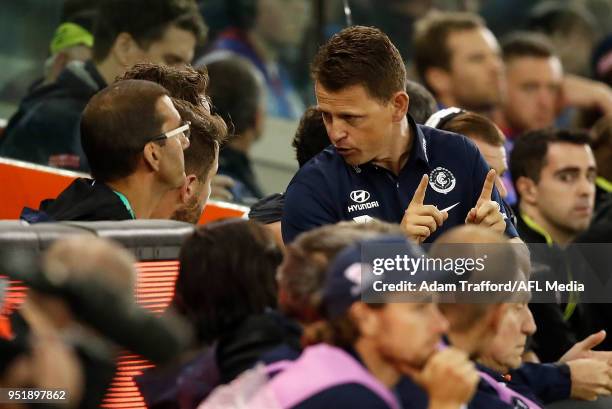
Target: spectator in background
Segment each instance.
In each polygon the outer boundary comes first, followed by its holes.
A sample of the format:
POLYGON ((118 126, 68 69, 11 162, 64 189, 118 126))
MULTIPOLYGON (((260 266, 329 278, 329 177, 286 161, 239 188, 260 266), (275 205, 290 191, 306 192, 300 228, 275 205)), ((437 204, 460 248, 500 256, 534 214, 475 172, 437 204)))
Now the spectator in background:
POLYGON ((502 107, 502 118, 499 122, 506 135, 511 138, 524 132, 553 126, 560 107, 560 100, 562 95, 563 69, 560 59, 554 52, 552 44, 544 35, 526 32, 517 32, 511 34, 502 41, 502 47, 506 71, 507 92, 502 107))
MULTIPOLYGON (((267 90, 267 113, 272 116, 289 119, 298 119, 304 110, 304 106, 282 61, 282 54, 284 50, 297 47, 301 42, 310 18, 309 0, 231 0, 222 2, 230 21, 230 27, 219 34, 207 55, 197 61, 197 65, 206 65, 210 61, 216 60, 219 54, 224 55, 230 53, 245 57, 253 63, 264 77, 267 90)), ((203 13, 206 14, 206 6, 203 13)))
POLYGON ((422 85, 416 81, 406 80, 406 92, 409 97, 409 101, 408 114, 411 115, 417 124, 424 125, 427 120, 433 113, 437 111, 437 106, 436 101, 432 94, 422 85))
POLYGON ((322 320, 317 331, 313 331, 306 339, 309 345, 295 362, 277 375, 267 386, 271 392, 281 393, 284 386, 293 384, 299 379, 310 376, 309 372, 325 371, 327 375, 312 380, 316 386, 298 396, 292 396, 293 403, 285 407, 328 408, 331 401, 338 408, 368 407, 375 408, 421 407, 415 404, 416 395, 424 395, 405 375, 410 375, 428 393, 428 408, 460 408, 473 394, 478 377, 466 355, 452 348, 439 351, 438 346, 442 335, 448 328, 447 323, 441 316, 437 306, 428 293, 420 293, 424 300, 403 303, 390 301, 398 294, 391 292, 381 294, 378 303, 368 303, 361 299, 365 286, 360 285, 361 273, 367 267, 362 258, 362 245, 392 245, 400 256, 412 258, 422 257, 420 249, 409 243, 401 236, 388 236, 359 242, 346 248, 330 261, 320 291, 322 320), (407 393, 407 384, 411 385, 411 393, 407 393))
MULTIPOLYGON (((587 230, 592 218, 595 196, 596 162, 589 144, 590 140, 588 134, 578 131, 547 129, 527 133, 516 139, 510 158, 510 169, 518 197, 518 230, 521 237, 526 243, 540 243, 547 246, 532 246, 533 261, 548 267, 550 272, 542 272, 564 282, 571 278, 580 279, 581 270, 567 261, 563 249, 581 233, 587 230)), ((534 337, 534 350, 543 362, 555 361, 580 338, 589 335, 593 332, 588 315, 583 304, 578 303, 577 294, 565 294, 553 304, 531 304, 530 308, 534 315, 539 330, 534 337)))
POLYGON ((415 66, 421 81, 433 94, 441 107, 449 107, 453 106, 481 113, 490 114, 500 103, 503 95, 503 63, 499 46, 495 37, 487 27, 482 19, 475 14, 454 12, 432 12, 416 23, 414 42, 415 66))
POLYGON ((95 6, 82 7, 72 12, 74 13, 65 17, 57 28, 52 39, 50 46, 51 56, 45 61, 44 77, 41 83, 34 84, 34 87, 41 85, 46 85, 55 81, 68 64, 74 61, 84 62, 92 58, 93 37, 92 33, 96 16, 96 11, 95 6))
POLYGON ((231 177, 236 183, 231 190, 234 200, 241 203, 250 202, 263 196, 262 190, 253 170, 249 152, 262 134, 266 115, 264 93, 264 81, 260 73, 252 63, 245 58, 235 55, 228 55, 222 58, 212 60, 205 66, 211 79, 207 92, 211 99, 214 112, 220 115, 230 127, 232 131, 229 139, 226 144, 222 146, 219 156, 219 173, 231 177))
POLYGON ((46 217, 52 220, 122 220, 150 218, 166 193, 185 184, 185 174, 183 150, 189 146, 189 124, 182 121, 165 88, 155 83, 141 80, 126 80, 113 83, 92 97, 85 108, 81 122, 81 136, 83 147, 91 167, 92 179, 79 178, 72 182, 55 200, 42 202, 38 219, 46 217))
POLYGON ((186 178, 185 183, 182 187, 168 192, 152 216, 152 218, 166 219, 170 218, 191 223, 197 223, 212 191, 211 184, 218 167, 219 146, 223 143, 227 136, 227 127, 219 115, 211 115, 208 99, 205 93, 209 79, 206 71, 194 69, 190 66, 174 67, 146 63, 134 65, 121 79, 136 79, 153 81, 165 87, 169 92, 174 104, 183 120, 191 122, 190 131, 190 145, 184 152, 186 178))
POLYGON ((519 198, 519 232, 526 242, 541 242, 565 246, 589 226, 593 211, 595 195, 595 182, 597 171, 594 155, 589 145, 590 139, 588 134, 578 131, 547 129, 528 133, 517 139, 511 155, 510 166, 512 176, 519 198))
POLYGON ((589 76, 589 64, 591 53, 598 38, 597 22, 592 14, 584 5, 577 2, 571 2, 554 0, 540 2, 532 8, 529 14, 526 25, 527 29, 531 31, 539 31, 548 36, 552 43, 556 54, 560 59, 565 70, 569 73, 584 76, 589 76))
POLYGON ((179 313, 189 320, 197 336, 197 349, 216 344, 216 363, 219 369, 222 383, 228 382, 243 371, 254 365, 261 353, 286 341, 293 345, 299 345, 299 331, 270 309, 277 307, 275 274, 282 257, 271 235, 259 222, 231 219, 210 223, 197 227, 195 232, 183 244, 180 255, 180 269, 175 288, 175 296, 173 304, 179 313))
POLYGON ((94 32, 93 59, 84 64, 74 64, 66 68, 54 83, 36 89, 21 102, 19 110, 9 121, 0 146, 0 155, 41 164, 71 169, 88 170, 89 166, 80 143, 79 122, 82 111, 90 98, 136 63, 146 61, 171 65, 187 63, 191 61, 196 43, 203 36, 204 28, 203 22, 194 0, 102 0, 99 5, 96 25, 94 32))

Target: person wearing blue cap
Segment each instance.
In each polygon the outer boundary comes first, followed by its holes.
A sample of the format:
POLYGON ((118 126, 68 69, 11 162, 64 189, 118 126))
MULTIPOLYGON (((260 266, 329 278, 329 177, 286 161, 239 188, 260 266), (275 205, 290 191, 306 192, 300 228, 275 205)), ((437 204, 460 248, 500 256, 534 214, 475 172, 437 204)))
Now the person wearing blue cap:
POLYGON ((322 292, 323 322, 317 334, 312 334, 309 340, 314 345, 305 349, 300 358, 291 363, 281 362, 268 366, 269 371, 277 373, 252 402, 255 406, 264 392, 271 392, 281 408, 313 409, 318 408, 347 408, 361 407, 374 408, 459 408, 472 397, 477 379, 473 364, 469 362, 466 355, 453 348, 437 351, 442 334, 449 328, 434 302, 427 300, 420 302, 367 304, 361 300, 363 288, 360 280, 362 272, 371 269, 371 264, 362 262, 362 246, 375 245, 388 245, 406 257, 419 258, 424 254, 419 248, 408 243, 403 236, 386 236, 379 239, 359 242, 343 250, 330 265, 322 292), (427 395, 406 377, 409 372, 426 391, 427 395), (413 396, 407 396, 409 388, 413 396))

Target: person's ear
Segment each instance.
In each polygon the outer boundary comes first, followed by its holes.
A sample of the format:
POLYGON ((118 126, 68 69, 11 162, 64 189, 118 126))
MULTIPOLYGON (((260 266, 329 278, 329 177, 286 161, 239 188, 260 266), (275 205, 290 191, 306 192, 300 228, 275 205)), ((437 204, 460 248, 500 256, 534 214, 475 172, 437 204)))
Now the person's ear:
POLYGON ((508 312, 509 304, 502 303, 500 304, 495 304, 491 309, 488 320, 490 328, 491 328, 494 335, 498 332, 502 322, 508 312))
POLYGON ((538 193, 538 187, 532 179, 527 177, 522 176, 517 179, 516 183, 516 190, 519 196, 520 200, 526 203, 531 205, 535 205, 537 201, 538 193))
POLYGON ((198 193, 198 180, 195 174, 190 174, 186 176, 185 182, 181 188, 181 202, 184 204, 189 203, 190 199, 198 193))
POLYGON ((143 156, 145 163, 149 166, 151 170, 155 172, 159 171, 160 167, 161 157, 161 152, 160 147, 157 143, 153 142, 148 142, 145 146, 143 150, 143 156))
POLYGON ((359 331, 360 335, 364 337, 369 337, 376 336, 380 331, 380 318, 374 309, 368 307, 365 303, 359 301, 354 303, 349 310, 349 316, 351 317, 359 331))
POLYGON ((131 35, 126 32, 122 32, 117 37, 111 49, 111 52, 118 63, 124 67, 131 67, 139 58, 142 53, 141 49, 131 35))
POLYGON ((434 67, 427 69, 424 75, 426 82, 432 90, 435 97, 437 98, 442 95, 448 95, 451 91, 451 77, 448 71, 441 68, 434 67))
POLYGON ((394 122, 398 122, 402 120, 406 115, 408 111, 409 103, 409 98, 408 94, 404 91, 400 91, 395 93, 392 99, 393 109, 392 118, 394 122))

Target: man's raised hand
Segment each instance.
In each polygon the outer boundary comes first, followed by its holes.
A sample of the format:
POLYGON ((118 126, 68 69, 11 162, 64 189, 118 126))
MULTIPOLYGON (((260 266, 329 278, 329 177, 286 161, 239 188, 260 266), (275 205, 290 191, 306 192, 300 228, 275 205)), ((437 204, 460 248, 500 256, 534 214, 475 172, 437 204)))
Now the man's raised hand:
POLYGON ((403 218, 401 222, 401 227, 407 237, 420 244, 425 240, 441 226, 448 217, 448 212, 440 212, 434 205, 425 205, 424 202, 426 191, 429 181, 428 175, 424 174, 417 188, 411 201, 406 210, 403 218))
POLYGON ((465 221, 466 224, 473 224, 480 225, 491 228, 501 233, 505 232, 506 224, 500 210, 500 205, 496 201, 492 200, 492 194, 495 182, 496 176, 495 170, 491 169, 487 175, 479 198, 475 207, 469 211, 465 221))

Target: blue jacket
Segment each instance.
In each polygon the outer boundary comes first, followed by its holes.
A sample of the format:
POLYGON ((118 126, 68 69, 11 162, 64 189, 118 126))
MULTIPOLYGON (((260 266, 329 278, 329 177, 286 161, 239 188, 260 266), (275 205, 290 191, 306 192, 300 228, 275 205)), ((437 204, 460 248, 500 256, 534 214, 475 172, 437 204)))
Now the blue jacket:
MULTIPOLYGON (((331 145, 304 165, 294 177, 287 188, 282 223, 283 238, 286 243, 290 242, 300 233, 322 225, 331 224, 344 220, 361 220, 370 217, 393 223, 400 223, 404 214, 423 175, 429 173, 430 180, 424 203, 436 205, 440 210, 457 204, 447 212, 449 217, 439 229, 425 241, 432 242, 447 229, 463 224, 470 209, 474 207, 480 195, 489 167, 473 142, 464 136, 424 126, 418 125, 409 116, 409 122, 415 139, 408 161, 397 176, 386 170, 370 163, 358 166, 349 166, 331 145)), ((492 198, 499 203, 506 220, 506 234, 511 237, 518 236, 515 226, 509 221, 499 192, 494 187, 492 198)))

